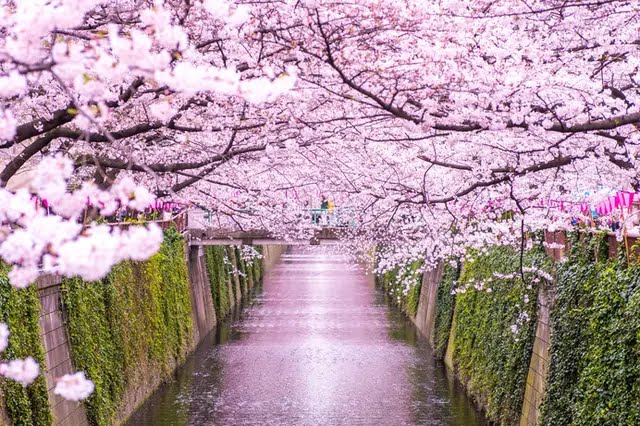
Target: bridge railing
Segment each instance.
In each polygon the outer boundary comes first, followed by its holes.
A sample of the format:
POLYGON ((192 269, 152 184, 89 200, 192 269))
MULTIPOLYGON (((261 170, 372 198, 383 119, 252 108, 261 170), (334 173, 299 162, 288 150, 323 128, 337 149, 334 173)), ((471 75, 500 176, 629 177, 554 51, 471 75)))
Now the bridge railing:
MULTIPOLYGON (((348 207, 335 207, 330 209, 314 208, 303 208, 287 211, 286 213, 293 214, 294 217, 299 217, 301 221, 313 226, 326 227, 351 228, 357 227, 358 223, 357 217, 355 209, 348 207)), ((187 227, 198 228, 207 228, 212 226, 214 215, 212 211, 204 209, 190 209, 186 215, 189 218, 187 227)))
POLYGON ((347 227, 354 228, 358 224, 354 208, 344 207, 324 208, 313 208, 301 209, 301 212, 309 217, 311 224, 323 227, 347 227))
POLYGON ((147 223, 154 223, 164 230, 171 228, 173 226, 181 233, 185 231, 188 227, 188 209, 184 209, 174 214, 169 219, 150 220, 146 220, 134 221, 136 220, 121 222, 115 222, 107 223, 107 225, 124 229, 134 226, 147 223))

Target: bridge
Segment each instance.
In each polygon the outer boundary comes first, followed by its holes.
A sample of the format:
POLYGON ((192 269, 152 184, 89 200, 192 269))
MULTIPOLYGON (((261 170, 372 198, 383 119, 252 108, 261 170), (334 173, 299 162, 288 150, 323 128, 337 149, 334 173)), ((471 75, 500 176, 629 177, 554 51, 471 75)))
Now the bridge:
POLYGON ((213 226, 210 212, 194 209, 190 209, 173 218, 173 222, 180 227, 190 246, 219 245, 267 245, 271 244, 294 245, 335 245, 346 232, 357 225, 352 211, 344 208, 335 208, 330 212, 325 209, 302 209, 299 214, 303 217, 309 217, 309 229, 303 235, 291 236, 281 236, 266 230, 258 229, 247 230, 227 229, 221 229, 213 226))
POLYGON ((190 246, 207 245, 268 245, 272 244, 293 245, 333 245, 338 244, 341 234, 344 233, 344 228, 326 227, 314 229, 312 235, 303 237, 285 237, 275 235, 268 231, 262 230, 248 230, 244 231, 229 229, 218 229, 188 228, 185 233, 188 242, 190 246))

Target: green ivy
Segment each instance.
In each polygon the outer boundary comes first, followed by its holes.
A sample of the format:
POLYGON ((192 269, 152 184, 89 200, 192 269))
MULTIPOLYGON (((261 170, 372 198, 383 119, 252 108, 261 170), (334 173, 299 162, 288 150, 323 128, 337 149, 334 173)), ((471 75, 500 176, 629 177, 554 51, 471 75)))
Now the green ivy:
POLYGON ((230 296, 232 296, 233 304, 235 307, 235 301, 240 299, 241 294, 241 290, 238 271, 237 266, 236 251, 234 246, 226 246, 227 256, 227 262, 225 263, 226 271, 230 278, 230 283, 231 289, 230 296))
MULTIPOLYGON (((256 285, 260 283, 262 278, 262 261, 258 258, 248 261, 242 259, 239 246, 207 246, 205 250, 205 259, 206 267, 218 320, 221 320, 229 314, 233 308, 238 291, 244 296, 256 285)), ((262 254, 262 247, 256 247, 257 253, 262 254)))
POLYGON ((406 307, 405 309, 407 314, 411 316, 411 317, 415 317, 417 313, 419 302, 421 290, 421 281, 418 281, 417 283, 411 286, 407 294, 406 307))
POLYGON ((225 266, 225 261, 226 251, 224 246, 207 246, 205 249, 205 260, 208 277, 212 293, 217 318, 220 320, 227 316, 231 310, 230 291, 229 287, 231 282, 225 266))
POLYGON ((240 283, 241 293, 244 298, 248 293, 249 288, 249 284, 246 266, 245 260, 242 258, 241 247, 239 246, 234 246, 235 255, 236 263, 236 268, 238 272, 238 276, 240 283))
POLYGON ((418 307, 420 295, 422 279, 422 274, 419 270, 423 263, 419 261, 415 261, 406 265, 387 271, 380 276, 376 276, 376 283, 383 288, 384 292, 390 297, 391 302, 397 306, 404 312, 411 317, 415 317, 418 307))
POLYGON ((147 261, 142 263, 124 262, 116 266, 106 278, 100 282, 88 283, 78 279, 66 279, 62 285, 62 300, 68 323, 73 360, 76 368, 85 372, 95 385, 95 391, 85 402, 89 423, 96 425, 105 425, 113 423, 126 391, 145 384, 152 377, 166 377, 185 356, 191 344, 192 332, 191 303, 187 267, 184 256, 184 243, 179 233, 173 228, 165 232, 165 238, 159 252, 147 261))
POLYGON ((95 388, 94 392, 86 401, 87 415, 91 424, 107 424, 114 415, 117 404, 123 393, 125 385, 123 336, 118 333, 119 322, 109 314, 114 307, 108 306, 112 303, 118 304, 118 297, 112 294, 116 291, 110 280, 103 283, 88 283, 77 278, 62 282, 62 298, 69 328, 73 362, 76 368, 83 371, 94 382, 95 388))
POLYGON ((449 262, 445 262, 443 268, 442 277, 438 285, 436 300, 436 309, 434 323, 434 331, 433 340, 435 356, 439 359, 444 359, 450 333, 454 311, 455 301, 455 297, 452 292, 460 274, 460 270, 459 266, 453 267, 449 262))
MULTIPOLYGON (((257 257, 252 260, 252 266, 253 278, 254 286, 260 285, 262 278, 262 257, 257 257)), ((255 247, 255 248, 259 256, 262 256, 262 247, 260 246, 255 247)))
MULTIPOLYGON (((491 247, 486 253, 470 252, 472 259, 465 263, 459 281, 462 286, 472 286, 483 284, 485 289, 491 287, 491 292, 470 289, 458 295, 455 302, 455 324, 453 361, 459 377, 467 388, 469 394, 485 409, 488 419, 498 424, 517 424, 520 416, 535 330, 538 286, 534 281, 541 279, 532 273, 527 273, 523 282, 520 273, 520 253, 509 246, 491 247), (511 328, 515 324, 519 327, 515 333, 511 328), (497 277, 494 273, 502 274, 507 277, 497 277), (521 318, 526 313, 526 319, 521 318)), ((524 267, 535 267, 549 272, 549 261, 541 249, 537 248, 526 253, 524 260, 524 267)))
MULTIPOLYGON (((40 313, 38 291, 35 285, 29 287, 25 289, 15 289, 10 286, 7 276, 8 267, 2 263, 0 267, 0 322, 5 322, 10 329, 9 346, 2 354, 2 358, 8 360, 32 356, 39 364, 42 371, 45 367, 44 358, 44 351, 40 337, 39 317, 40 313)), ((49 405, 46 381, 41 373, 34 383, 26 387, 9 379, 0 379, 6 410, 14 425, 28 426, 33 425, 38 426, 52 424, 52 416, 49 405)))
POLYGON ((636 263, 628 267, 622 249, 620 259, 607 259, 606 235, 601 234, 593 237, 583 234, 570 236, 572 250, 568 261, 558 267, 557 293, 551 319, 553 331, 550 354, 551 360, 546 397, 542 407, 542 423, 546 425, 623 425, 640 424, 640 313, 640 267, 636 263))

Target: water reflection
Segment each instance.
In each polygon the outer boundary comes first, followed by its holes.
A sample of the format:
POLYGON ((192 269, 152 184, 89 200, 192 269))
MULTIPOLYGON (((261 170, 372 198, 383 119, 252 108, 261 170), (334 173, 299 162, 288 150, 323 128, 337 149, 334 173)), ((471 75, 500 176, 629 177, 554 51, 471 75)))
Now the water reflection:
POLYGON ((273 272, 266 278, 262 291, 237 320, 220 326, 175 375, 175 379, 156 392, 130 419, 130 425, 356 425, 480 425, 482 420, 456 384, 446 374, 444 367, 433 359, 428 345, 418 338, 415 329, 404 316, 390 309, 381 294, 374 289, 373 280, 342 256, 326 252, 326 247, 313 247, 286 254, 273 272))

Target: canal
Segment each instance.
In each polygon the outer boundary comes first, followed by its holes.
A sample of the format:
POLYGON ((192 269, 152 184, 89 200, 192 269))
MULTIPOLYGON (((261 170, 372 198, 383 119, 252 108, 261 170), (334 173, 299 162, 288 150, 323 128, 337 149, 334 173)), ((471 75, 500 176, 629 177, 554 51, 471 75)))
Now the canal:
POLYGON ((162 386, 130 417, 129 425, 474 425, 483 425, 484 421, 460 388, 448 375, 444 366, 433 357, 428 344, 417 336, 416 329, 403 315, 388 306, 383 295, 375 288, 372 277, 359 266, 351 263, 339 254, 333 254, 324 247, 307 247, 292 249, 265 278, 262 289, 238 317, 219 326, 176 373, 173 380, 162 386))

